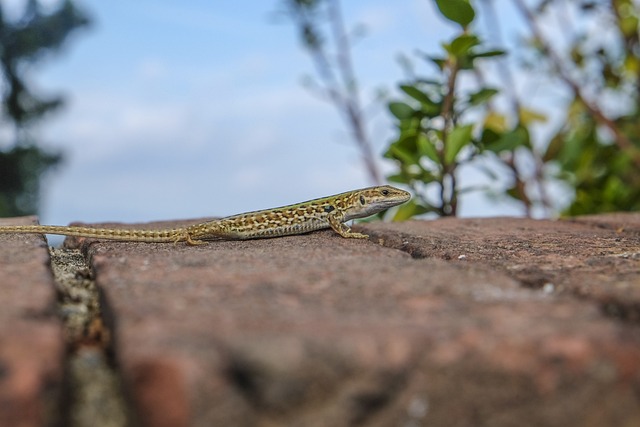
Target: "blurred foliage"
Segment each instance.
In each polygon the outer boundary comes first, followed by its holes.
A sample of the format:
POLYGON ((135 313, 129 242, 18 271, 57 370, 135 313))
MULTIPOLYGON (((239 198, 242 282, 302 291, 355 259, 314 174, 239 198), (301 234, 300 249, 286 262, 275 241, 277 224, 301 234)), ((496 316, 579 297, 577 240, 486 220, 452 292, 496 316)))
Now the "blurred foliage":
POLYGON ((0 145, 8 148, 0 151, 0 216, 17 216, 37 213, 39 204, 41 178, 48 171, 60 162, 62 158, 59 153, 51 152, 38 147, 30 132, 31 128, 47 114, 61 107, 63 100, 61 96, 51 96, 47 97, 34 93, 26 78, 31 66, 39 62, 49 54, 60 51, 64 43, 73 31, 89 24, 88 18, 76 8, 71 1, 64 1, 54 9, 46 12, 37 0, 28 0, 22 15, 18 20, 8 18, 1 2, 0 5, 0 69, 2 73, 2 122, 4 128, 9 130, 0 145))
POLYGON ((0 153, 0 213, 9 216, 16 216, 34 213, 33 209, 38 206, 39 187, 41 175, 61 160, 59 155, 45 152, 33 145, 17 146, 7 151, 0 153))
MULTIPOLYGON (((587 25, 575 32, 566 50, 571 54, 561 56, 552 51, 552 44, 544 39, 541 31, 534 31, 530 43, 541 59, 551 64, 551 74, 567 86, 572 95, 566 109, 564 123, 551 140, 544 156, 545 162, 556 162, 559 166, 558 177, 568 182, 575 191, 575 198, 565 213, 571 215, 616 211, 640 211, 640 10, 633 0, 582 1, 576 4, 580 21, 587 25), (592 25, 598 25, 600 31, 590 32, 587 28, 592 25)), ((538 15, 543 15, 552 4, 541 3, 529 18, 533 25, 538 15)))
MULTIPOLYGON (((396 121, 397 137, 390 145, 385 156, 396 161, 397 171, 388 179, 412 187, 416 197, 396 212, 395 219, 405 219, 419 214, 456 215, 459 194, 469 191, 484 190, 495 195, 495 189, 472 186, 460 189, 457 178, 461 165, 472 164, 495 180, 507 178, 508 184, 500 196, 517 201, 529 217, 535 209, 548 210, 554 206, 545 188, 552 179, 560 180, 575 190, 575 197, 565 213, 573 215, 591 213, 640 209, 640 79, 639 10, 633 0, 574 1, 568 4, 560 0, 541 0, 534 7, 522 0, 513 0, 529 27, 530 34, 520 54, 533 56, 533 60, 519 70, 529 77, 552 79, 571 94, 571 100, 564 104, 564 119, 553 137, 546 141, 532 142, 532 130, 538 123, 546 121, 548 112, 535 111, 515 95, 514 81, 504 66, 498 68, 501 73, 501 87, 492 87, 484 83, 478 60, 501 61, 502 51, 487 48, 474 30, 475 4, 469 0, 433 0, 440 13, 459 27, 459 33, 443 46, 442 55, 419 55, 436 68, 435 76, 413 76, 399 87, 405 97, 389 103, 388 107, 396 121), (557 7, 571 7, 578 25, 557 18, 557 7), (555 23, 552 33, 571 41, 566 46, 545 39, 550 23, 555 23), (498 112, 493 106, 502 97, 510 106, 505 113, 498 112), (493 167, 487 168, 487 159, 491 159, 493 167), (544 33, 540 28, 542 21, 546 25, 544 33), (529 172, 521 165, 529 163, 529 172), (467 83, 475 79, 474 87, 467 83)), ((493 6, 493 0, 484 0, 488 13, 493 6)))

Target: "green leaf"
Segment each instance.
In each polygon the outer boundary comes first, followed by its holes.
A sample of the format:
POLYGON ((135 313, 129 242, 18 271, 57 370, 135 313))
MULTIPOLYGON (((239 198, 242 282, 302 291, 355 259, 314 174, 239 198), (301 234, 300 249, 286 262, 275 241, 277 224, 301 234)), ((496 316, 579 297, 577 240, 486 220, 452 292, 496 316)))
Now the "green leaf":
POLYGON ((553 160, 557 160, 558 155, 562 151, 565 141, 564 134, 557 134, 553 137, 552 137, 542 158, 543 162, 548 162, 553 160))
POLYGON ((485 127, 482 132, 481 136, 480 137, 480 142, 485 148, 488 144, 489 145, 494 143, 502 137, 502 133, 498 132, 493 129, 489 127, 485 127))
POLYGON ((467 55, 471 49, 479 44, 480 42, 477 36, 473 35, 463 34, 456 38, 449 44, 445 44, 444 47, 449 53, 457 57, 461 57, 467 55))
POLYGON ((471 56, 473 59, 478 58, 485 58, 490 57, 501 56, 506 54, 506 51, 502 50, 488 50, 490 51, 478 52, 474 52, 471 56))
POLYGON ((405 165, 412 165, 417 163, 417 159, 415 157, 415 153, 407 150, 397 145, 393 145, 388 149, 388 154, 393 158, 399 161, 405 165))
POLYGON ((441 107, 439 103, 434 102, 429 96, 429 95, 414 85, 401 85, 400 88, 403 91, 408 95, 414 99, 420 102, 421 106, 421 112, 425 114, 429 118, 439 116, 441 111, 441 107))
POLYGON ((474 10, 467 0, 435 0, 437 6, 444 17, 464 27, 468 26, 475 18, 475 14, 474 10))
POLYGON ((430 171, 422 169, 420 176, 416 179, 419 181, 426 184, 429 184, 435 181, 438 181, 435 174, 431 173, 430 171))
POLYGON ((504 133, 500 138, 493 142, 486 145, 487 149, 493 152, 498 153, 505 151, 514 151, 517 147, 529 145, 529 134, 526 128, 519 126, 512 131, 504 133))
POLYGON ((489 129, 496 133, 502 133, 507 131, 507 119, 504 115, 497 113, 494 111, 488 114, 485 118, 483 125, 485 129, 489 129))
POLYGON ((437 117, 441 115, 442 108, 441 104, 437 103, 431 104, 422 103, 421 106, 422 107, 420 112, 425 116, 428 118, 432 118, 437 117))
POLYGON ((475 68, 475 60, 481 58, 501 55, 504 51, 490 51, 478 53, 474 51, 469 50, 463 55, 458 55, 459 61, 458 65, 461 70, 471 70, 475 68))
POLYGON ((499 90, 494 88, 484 88, 476 92, 469 95, 469 103, 474 106, 485 103, 498 93, 499 93, 499 90))
POLYGON ((414 114, 412 117, 400 120, 397 124, 397 126, 401 133, 402 137, 412 134, 416 133, 420 127, 421 122, 421 118, 419 114, 414 114))
POLYGON ((415 216, 434 211, 433 207, 427 207, 418 204, 412 199, 398 208, 393 218, 393 221, 403 221, 411 218, 415 216))
POLYGON ((396 174, 387 176, 387 180, 390 182, 398 183, 403 184, 407 184, 409 180, 408 177, 401 173, 400 174, 396 174))
POLYGON ((415 82, 426 85, 432 86, 435 88, 433 89, 437 89, 442 88, 443 84, 442 80, 432 78, 430 78, 419 77, 415 79, 415 82))
POLYGON ((410 118, 414 115, 415 111, 412 107, 407 104, 403 102, 391 102, 387 105, 390 111, 397 119, 402 120, 410 118))
POLYGON ((547 116, 542 113, 538 112, 534 110, 522 107, 519 112, 519 120, 521 124, 527 126, 536 122, 545 123, 547 120, 547 116))
POLYGON ((505 194, 512 198, 516 200, 522 200, 522 196, 519 189, 515 186, 510 188, 505 191, 505 194))
POLYGON ((400 85, 400 89, 408 95, 418 101, 422 103, 424 102, 429 103, 433 103, 427 94, 415 86, 413 85, 400 85))
POLYGON ((417 131, 413 130, 402 133, 399 139, 392 144, 402 149, 407 152, 413 153, 417 153, 417 131))
POLYGON ((419 151, 420 155, 424 155, 434 162, 439 163, 440 162, 438 154, 436 148, 432 142, 428 139, 426 135, 421 134, 417 137, 416 144, 419 151))
POLYGON ((473 125, 469 124, 455 127, 448 136, 445 147, 445 160, 446 164, 452 164, 455 160, 456 157, 462 148, 470 142, 473 128, 473 125))
POLYGON ((436 181, 436 177, 429 171, 424 169, 420 166, 416 164, 417 165, 411 165, 408 167, 402 166, 401 170, 398 174, 394 174, 387 177, 388 180, 393 182, 405 184, 410 184, 414 182, 418 182, 428 184, 436 181))
POLYGON ((439 57, 428 57, 428 59, 432 61, 439 69, 441 71, 445 69, 447 61, 445 58, 439 57))

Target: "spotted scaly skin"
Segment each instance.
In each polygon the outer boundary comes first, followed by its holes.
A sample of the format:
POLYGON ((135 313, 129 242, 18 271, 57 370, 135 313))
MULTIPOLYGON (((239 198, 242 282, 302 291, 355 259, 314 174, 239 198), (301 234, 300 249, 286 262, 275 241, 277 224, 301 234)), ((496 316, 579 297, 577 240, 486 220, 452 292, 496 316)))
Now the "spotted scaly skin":
POLYGON ((344 223, 353 219, 364 218, 406 202, 411 198, 408 192, 389 186, 376 186, 352 191, 282 207, 245 213, 180 228, 152 230, 154 229, 98 228, 70 226, 28 225, 24 226, 0 226, 0 233, 27 233, 50 234, 135 242, 185 242, 191 245, 203 244, 208 240, 242 240, 277 237, 289 235, 302 234, 321 229, 331 228, 344 238, 368 238, 367 235, 354 232, 344 223))

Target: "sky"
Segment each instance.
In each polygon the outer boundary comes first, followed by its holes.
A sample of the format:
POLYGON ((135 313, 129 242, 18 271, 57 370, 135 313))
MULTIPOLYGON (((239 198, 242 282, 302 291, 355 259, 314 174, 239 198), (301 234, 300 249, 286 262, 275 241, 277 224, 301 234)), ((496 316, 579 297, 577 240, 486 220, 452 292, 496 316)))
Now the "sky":
MULTIPOLYGON (((43 224, 110 221, 137 222, 222 216, 302 201, 370 185, 360 159, 336 110, 301 85, 302 76, 313 73, 310 59, 298 42, 293 24, 278 14, 278 0, 233 2, 194 0, 187 2, 163 0, 75 0, 93 20, 91 28, 78 30, 61 55, 49 58, 32 71, 32 82, 45 93, 63 93, 67 100, 65 108, 44 120, 37 133, 45 146, 63 150, 65 163, 46 178, 40 219, 43 224)), ((400 53, 412 56, 416 49, 437 54, 441 42, 451 37, 456 28, 439 17, 430 0, 342 1, 344 18, 348 25, 364 24, 368 34, 354 46, 354 63, 369 114, 369 130, 377 153, 382 153, 395 134, 391 116, 382 105, 373 102, 379 88, 393 92, 404 74, 396 59, 400 53)), ((495 203, 476 194, 461 199, 461 216, 516 215, 523 213, 512 205, 495 203)), ((2 0, 18 9, 23 0, 2 0)), ((383 171, 391 172, 391 164, 382 164, 383 171)), ((465 178, 476 180, 473 170, 465 178)), ((420 64, 421 71, 432 71, 420 64)))

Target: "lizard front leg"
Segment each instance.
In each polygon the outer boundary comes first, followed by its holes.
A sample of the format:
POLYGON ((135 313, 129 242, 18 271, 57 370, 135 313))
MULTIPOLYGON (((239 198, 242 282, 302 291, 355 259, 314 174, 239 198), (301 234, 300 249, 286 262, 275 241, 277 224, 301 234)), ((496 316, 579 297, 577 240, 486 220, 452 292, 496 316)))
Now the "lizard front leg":
POLYGON ((330 213, 327 218, 332 229, 341 236, 345 238, 359 238, 361 239, 370 237, 368 235, 351 231, 351 230, 347 225, 343 223, 343 215, 337 215, 330 213))

